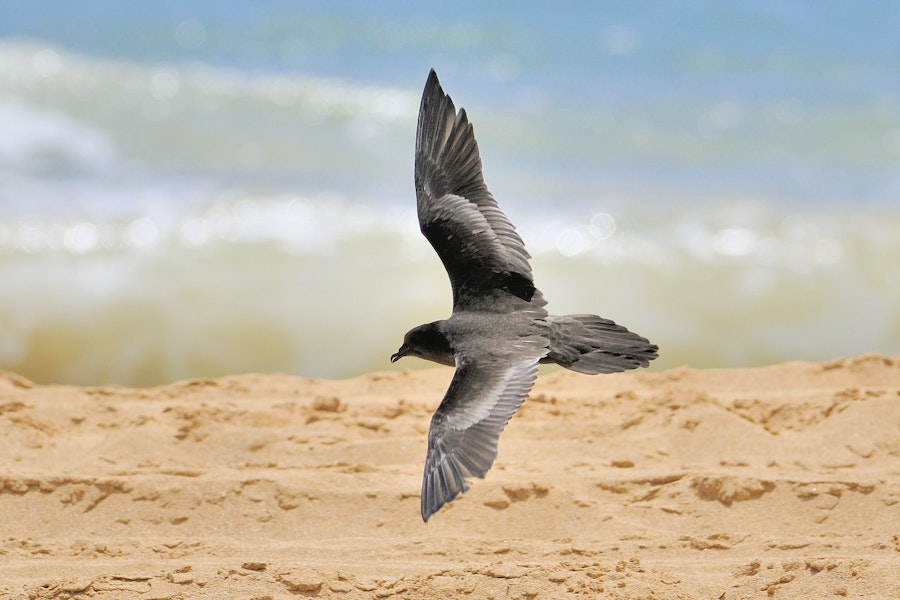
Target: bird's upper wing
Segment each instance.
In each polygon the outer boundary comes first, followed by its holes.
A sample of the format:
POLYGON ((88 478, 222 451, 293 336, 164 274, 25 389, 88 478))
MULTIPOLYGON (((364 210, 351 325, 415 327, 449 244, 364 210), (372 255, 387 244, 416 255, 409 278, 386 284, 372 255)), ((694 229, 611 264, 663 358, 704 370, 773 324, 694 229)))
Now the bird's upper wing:
POLYGON ((425 86, 419 112, 416 143, 415 170, 418 216, 422 232, 437 252, 449 275, 453 292, 454 310, 491 307, 498 309, 497 298, 506 292, 536 306, 541 306, 545 303, 534 287, 528 253, 522 240, 509 220, 500 210, 483 179, 481 161, 473 130, 463 108, 456 112, 453 102, 442 90, 436 74, 432 69, 425 86))
POLYGON ((425 521, 443 505, 468 489, 467 478, 484 476, 496 458, 499 437, 508 421, 525 400, 535 381, 539 360, 547 353, 547 339, 539 334, 517 338, 511 342, 511 349, 494 351, 468 359, 466 353, 458 353, 456 370, 446 393, 431 422, 421 495, 421 513, 425 521))

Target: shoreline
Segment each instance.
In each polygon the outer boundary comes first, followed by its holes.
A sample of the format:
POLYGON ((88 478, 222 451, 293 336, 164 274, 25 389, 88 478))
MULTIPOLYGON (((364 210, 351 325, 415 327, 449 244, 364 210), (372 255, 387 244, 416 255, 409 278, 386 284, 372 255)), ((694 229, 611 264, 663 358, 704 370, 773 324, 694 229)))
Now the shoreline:
POLYGON ((219 597, 423 598, 467 595, 521 598, 589 597, 724 598, 891 597, 900 586, 896 563, 900 546, 900 442, 900 358, 869 354, 817 363, 793 362, 751 369, 675 369, 589 377, 560 370, 540 375, 529 399, 501 436, 498 459, 486 477, 424 524, 417 513, 428 423, 452 375, 451 369, 380 372, 340 381, 252 374, 183 381, 153 388, 46 386, 0 371, 0 432, 6 459, 0 491, 0 596, 12 598, 129 597, 219 597))

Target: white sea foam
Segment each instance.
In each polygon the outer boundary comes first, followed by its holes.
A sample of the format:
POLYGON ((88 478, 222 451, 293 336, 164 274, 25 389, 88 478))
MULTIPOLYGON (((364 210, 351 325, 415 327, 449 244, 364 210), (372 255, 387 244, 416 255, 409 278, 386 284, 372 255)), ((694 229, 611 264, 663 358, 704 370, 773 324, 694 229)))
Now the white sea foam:
POLYGON ((44 172, 71 169, 98 172, 108 171, 115 163, 116 153, 113 142, 100 131, 77 121, 58 111, 31 107, 16 97, 0 97, 0 129, 4 133, 0 138, 0 168, 44 172))
MULTIPOLYGON (((5 282, 0 311, 7 323, 0 347, 2 364, 51 380, 114 381, 147 384, 195 375, 273 369, 327 377, 347 376, 365 369, 388 368, 386 358, 402 332, 415 323, 447 315, 450 289, 438 260, 419 233, 411 211, 396 213, 329 199, 277 198, 224 199, 176 219, 145 217, 115 221, 9 219, 0 226, 0 274, 5 282)), ((563 226, 554 244, 529 243, 542 226, 526 218, 519 227, 534 256, 535 279, 556 312, 599 312, 652 337, 663 349, 660 365, 692 364, 725 365, 756 363, 896 347, 900 337, 895 308, 900 302, 900 286, 890 274, 900 253, 900 216, 772 215, 760 220, 730 221, 722 214, 684 217, 684 225, 662 226, 627 216, 595 216, 563 226)))

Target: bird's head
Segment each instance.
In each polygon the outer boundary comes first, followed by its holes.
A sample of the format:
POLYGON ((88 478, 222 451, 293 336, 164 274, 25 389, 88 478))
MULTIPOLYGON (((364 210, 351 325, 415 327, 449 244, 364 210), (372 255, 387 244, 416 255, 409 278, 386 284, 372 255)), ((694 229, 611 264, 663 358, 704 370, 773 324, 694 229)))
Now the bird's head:
POLYGON ((391 356, 392 363, 406 356, 412 356, 451 366, 455 365, 455 359, 449 344, 440 329, 440 322, 434 322, 415 327, 406 333, 402 344, 396 353, 391 356))

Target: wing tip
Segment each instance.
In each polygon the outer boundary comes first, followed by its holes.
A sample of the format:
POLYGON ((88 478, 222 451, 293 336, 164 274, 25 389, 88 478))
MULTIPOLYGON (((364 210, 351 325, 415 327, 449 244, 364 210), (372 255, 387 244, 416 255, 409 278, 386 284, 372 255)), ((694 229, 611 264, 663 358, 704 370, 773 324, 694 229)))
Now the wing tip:
POLYGON ((429 72, 426 82, 422 97, 422 108, 426 107, 429 100, 434 99, 439 101, 449 97, 444 91, 441 85, 436 71, 432 68, 429 72))
POLYGON ((467 491, 469 487, 462 472, 452 459, 448 459, 451 463, 443 462, 431 469, 426 464, 426 471, 423 482, 420 508, 423 522, 427 522, 431 516, 448 503, 467 491))
POLYGON ((416 140, 416 150, 417 156, 421 153, 431 156, 441 148, 450 132, 456 112, 456 108, 451 98, 446 94, 441 85, 435 70, 431 68, 422 95, 419 110, 416 140))
POLYGON ((440 85, 436 71, 433 67, 429 69, 429 74, 427 79, 426 88, 434 85, 440 85))

